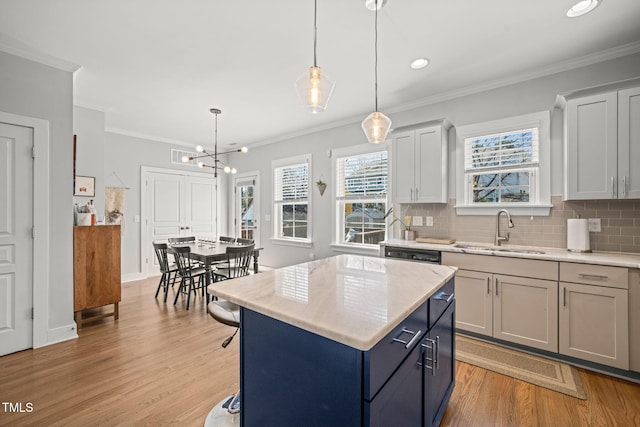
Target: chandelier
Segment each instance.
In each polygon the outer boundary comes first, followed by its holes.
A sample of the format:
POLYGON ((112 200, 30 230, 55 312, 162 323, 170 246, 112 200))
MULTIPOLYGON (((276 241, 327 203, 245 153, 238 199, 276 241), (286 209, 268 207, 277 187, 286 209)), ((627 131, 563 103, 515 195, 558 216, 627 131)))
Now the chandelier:
POLYGON ((214 165, 210 165, 200 160, 197 164, 200 168, 210 168, 214 169, 214 177, 218 177, 218 170, 222 170, 223 172, 235 174, 237 172, 236 168, 226 165, 222 160, 218 159, 218 156, 235 152, 241 152, 246 153, 248 150, 246 146, 238 149, 222 152, 218 152, 218 139, 217 135, 218 127, 218 115, 221 114, 221 110, 216 108, 211 108, 210 111, 215 117, 214 140, 214 152, 210 153, 201 145, 196 146, 195 148, 197 152, 202 154, 194 156, 183 156, 182 161, 186 163, 195 160, 195 159, 208 158, 212 159, 214 165))

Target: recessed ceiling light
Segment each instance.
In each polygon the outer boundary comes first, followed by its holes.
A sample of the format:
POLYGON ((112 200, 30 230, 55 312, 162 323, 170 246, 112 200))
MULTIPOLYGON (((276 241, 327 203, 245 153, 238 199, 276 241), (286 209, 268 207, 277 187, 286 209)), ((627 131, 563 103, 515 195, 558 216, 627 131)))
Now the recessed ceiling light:
POLYGON ((581 0, 575 4, 567 11, 566 15, 569 17, 578 17, 586 14, 590 12, 596 8, 599 4, 601 0, 581 0))
POLYGON ((413 60, 410 65, 412 69, 421 69, 425 67, 429 64, 429 59, 427 58, 418 58, 414 60, 413 60))
POLYGON ((369 0, 365 0, 365 6, 368 10, 373 11, 376 9, 376 1, 377 1, 377 6, 378 10, 382 9, 386 4, 388 0, 369 0))

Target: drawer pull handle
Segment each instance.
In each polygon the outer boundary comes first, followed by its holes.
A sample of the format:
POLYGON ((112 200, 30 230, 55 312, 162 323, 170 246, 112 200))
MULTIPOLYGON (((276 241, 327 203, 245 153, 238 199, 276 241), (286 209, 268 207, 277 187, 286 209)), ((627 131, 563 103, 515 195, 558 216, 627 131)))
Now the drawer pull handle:
POLYGON ((436 300, 444 300, 448 303, 452 301, 454 298, 454 293, 448 294, 442 292, 433 297, 436 300))
POLYGON ((491 278, 487 277, 487 294, 490 294, 491 293, 490 288, 490 279, 491 278))
POLYGON ((413 335, 412 339, 408 342, 400 339, 398 338, 393 338, 392 341, 397 342, 404 344, 406 349, 410 348, 413 344, 419 337, 422 333, 422 331, 418 329, 418 332, 414 332, 409 330, 405 328, 403 328, 401 334, 403 333, 407 333, 413 335))
POLYGON ((579 277, 583 279, 598 280, 608 280, 609 278, 608 276, 600 275, 596 275, 579 273, 579 277))
POLYGON ((421 344, 421 347, 432 351, 432 356, 431 358, 427 356, 427 351, 425 351, 423 357, 424 362, 424 367, 432 370, 432 376, 435 376, 436 360, 436 349, 437 344, 435 340, 428 338, 424 340, 432 344, 430 346, 424 343, 421 344), (427 365, 427 361, 433 362, 431 366, 427 365))

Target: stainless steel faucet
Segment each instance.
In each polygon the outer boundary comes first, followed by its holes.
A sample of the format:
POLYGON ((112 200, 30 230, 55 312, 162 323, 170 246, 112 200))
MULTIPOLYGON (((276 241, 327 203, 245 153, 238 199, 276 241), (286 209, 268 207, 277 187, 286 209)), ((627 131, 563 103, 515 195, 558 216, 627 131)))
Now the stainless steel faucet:
POLYGON ((508 231, 506 236, 500 236, 500 216, 502 213, 506 214, 508 222, 508 228, 514 228, 514 225, 511 219, 510 214, 506 209, 502 209, 497 212, 496 219, 495 245, 500 246, 503 241, 505 242, 509 241, 510 235, 508 231))

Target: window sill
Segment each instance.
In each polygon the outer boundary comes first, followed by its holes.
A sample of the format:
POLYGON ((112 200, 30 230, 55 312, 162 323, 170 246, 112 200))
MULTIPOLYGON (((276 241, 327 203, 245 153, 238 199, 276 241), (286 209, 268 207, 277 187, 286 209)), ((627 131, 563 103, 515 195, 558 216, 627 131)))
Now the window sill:
POLYGON ((346 253, 362 255, 376 256, 380 256, 380 249, 379 245, 371 245, 371 247, 365 247, 356 245, 342 244, 331 244, 330 246, 333 251, 342 253, 346 253))
POLYGON ((548 204, 530 205, 524 206, 516 204, 499 204, 501 205, 482 206, 460 205, 455 206, 457 216, 458 215, 482 215, 489 216, 497 214, 499 210, 504 209, 508 210, 511 215, 518 216, 549 216, 550 210, 554 205, 548 204))
POLYGON ((300 240, 288 239, 276 238, 272 238, 271 241, 273 244, 278 245, 297 247, 308 248, 313 248, 313 243, 309 240, 300 240))

